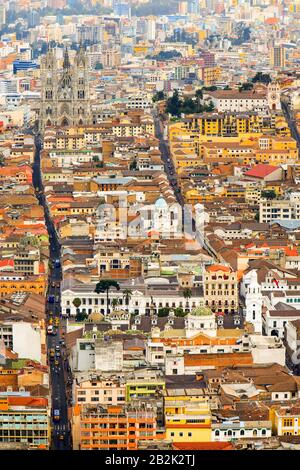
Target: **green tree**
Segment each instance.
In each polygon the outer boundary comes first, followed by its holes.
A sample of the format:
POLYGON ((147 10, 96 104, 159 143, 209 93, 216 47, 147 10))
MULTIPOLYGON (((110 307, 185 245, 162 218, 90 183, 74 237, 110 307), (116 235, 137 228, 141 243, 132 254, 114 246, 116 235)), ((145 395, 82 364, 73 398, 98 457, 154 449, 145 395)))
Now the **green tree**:
POLYGON ((243 83, 239 88, 240 93, 242 91, 247 91, 253 89, 253 83, 249 82, 247 82, 243 83))
POLYGON ((276 192, 273 190, 264 190, 262 191, 261 192, 261 196, 262 198, 271 199, 275 199, 276 197, 276 192))
POLYGON ((122 295, 123 293, 123 298, 125 301, 126 308, 127 312, 129 309, 130 298, 131 299, 133 293, 132 290, 128 289, 124 289, 122 295))
POLYGON ((166 99, 166 95, 165 95, 164 91, 159 91, 157 92, 156 92, 152 99, 153 101, 154 102, 161 101, 165 99, 166 99))
POLYGON ((113 300, 112 298, 111 304, 114 310, 119 304, 119 299, 115 298, 113 300))
POLYGON ((182 104, 180 99, 179 98, 179 94, 177 89, 176 89, 171 97, 167 100, 166 111, 168 113, 174 116, 180 117, 181 113, 181 106, 182 104))
POLYGON ((252 78, 252 82, 254 83, 258 82, 263 83, 267 85, 272 81, 272 80, 269 74, 260 72, 257 72, 255 76, 252 78))
POLYGON ((81 300, 78 298, 74 298, 73 303, 73 305, 77 308, 79 308, 81 305, 81 300))
POLYGON ((158 309, 158 316, 160 317, 164 317, 168 316, 170 312, 170 308, 168 307, 163 307, 158 309))
POLYGON ((88 316, 86 313, 81 312, 77 312, 76 315, 75 319, 76 319, 77 322, 82 322, 86 320, 88 316))
POLYGON ((195 93, 197 104, 197 112, 202 112, 200 111, 201 107, 201 102, 203 98, 203 92, 201 88, 197 89, 195 93))
POLYGON ((109 291, 113 286, 117 291, 121 290, 118 282, 114 280, 106 279, 108 280, 103 279, 105 280, 101 280, 96 284, 95 291, 98 294, 106 292, 106 314, 110 313, 109 312, 109 291))
POLYGON ((183 317, 187 315, 187 312, 183 312, 185 311, 180 307, 178 307, 174 309, 175 316, 178 317, 183 317))
POLYGON ((183 291, 183 296, 186 300, 188 305, 188 301, 190 297, 191 299, 192 294, 192 290, 189 288, 184 288, 183 291))
POLYGON ((210 101, 206 109, 208 111, 206 112, 210 112, 214 111, 215 108, 213 103, 214 102, 210 101))

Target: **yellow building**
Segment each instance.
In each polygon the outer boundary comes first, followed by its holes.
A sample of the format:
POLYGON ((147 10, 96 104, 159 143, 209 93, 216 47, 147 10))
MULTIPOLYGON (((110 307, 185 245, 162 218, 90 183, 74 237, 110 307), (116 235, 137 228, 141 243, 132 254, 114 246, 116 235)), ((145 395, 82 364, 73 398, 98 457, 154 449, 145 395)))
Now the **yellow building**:
POLYGON ((44 295, 46 290, 46 280, 45 276, 41 275, 35 276, 26 276, 18 275, 14 274, 7 274, 6 276, 0 277, 0 297, 6 296, 18 292, 18 293, 25 292, 32 292, 36 294, 44 295))
POLYGON ((199 70, 198 75, 199 79, 203 81, 203 85, 206 86, 213 86, 219 79, 220 81, 221 73, 221 68, 219 67, 213 66, 215 67, 201 67, 199 70))
POLYGON ((175 442, 211 442, 211 412, 208 404, 203 397, 177 396, 169 396, 165 398, 164 409, 165 419, 166 439, 175 442))
POLYGON ((145 378, 137 378, 133 380, 128 380, 125 387, 126 393, 126 401, 130 401, 133 399, 142 399, 140 398, 146 399, 157 394, 165 389, 165 380, 159 378, 153 377, 145 378))
POLYGON ((279 436, 288 435, 299 435, 300 427, 300 408, 294 404, 289 406, 287 405, 282 406, 278 405, 273 406, 270 410, 270 418, 272 422, 273 433, 279 436))

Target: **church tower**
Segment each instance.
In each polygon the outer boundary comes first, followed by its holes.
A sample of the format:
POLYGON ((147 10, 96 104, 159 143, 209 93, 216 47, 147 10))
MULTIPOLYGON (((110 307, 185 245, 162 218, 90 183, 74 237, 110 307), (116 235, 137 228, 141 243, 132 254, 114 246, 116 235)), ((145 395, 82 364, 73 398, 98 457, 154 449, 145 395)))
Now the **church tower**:
POLYGON ((279 84, 275 82, 271 82, 268 86, 267 96, 268 102, 268 106, 270 110, 281 110, 280 95, 280 88, 279 84))
POLYGON ((245 297, 246 317, 246 321, 254 325, 254 331, 257 333, 262 333, 262 313, 263 297, 261 291, 261 287, 257 280, 257 271, 252 271, 245 297))
POLYGON ((89 70, 87 58, 83 49, 81 49, 77 52, 73 65, 70 60, 67 48, 64 53, 63 64, 62 68, 58 68, 58 62, 54 52, 50 50, 43 59, 41 65, 41 94, 40 117, 40 130, 44 131, 45 127, 54 126, 64 127, 68 126, 86 124, 91 122, 90 98, 89 89, 89 70))

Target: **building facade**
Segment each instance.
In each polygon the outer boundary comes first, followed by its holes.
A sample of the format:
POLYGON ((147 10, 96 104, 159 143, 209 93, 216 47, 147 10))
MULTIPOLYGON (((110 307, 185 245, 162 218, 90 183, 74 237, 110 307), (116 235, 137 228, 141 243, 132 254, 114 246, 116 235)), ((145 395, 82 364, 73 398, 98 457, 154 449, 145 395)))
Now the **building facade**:
POLYGON ((87 57, 82 48, 76 55, 72 66, 70 61, 68 51, 65 51, 62 70, 60 67, 54 52, 50 50, 43 59, 41 63, 41 100, 39 120, 39 126, 42 133, 46 127, 55 126, 65 127, 73 125, 81 125, 90 123, 91 119, 89 88, 89 67, 87 57))

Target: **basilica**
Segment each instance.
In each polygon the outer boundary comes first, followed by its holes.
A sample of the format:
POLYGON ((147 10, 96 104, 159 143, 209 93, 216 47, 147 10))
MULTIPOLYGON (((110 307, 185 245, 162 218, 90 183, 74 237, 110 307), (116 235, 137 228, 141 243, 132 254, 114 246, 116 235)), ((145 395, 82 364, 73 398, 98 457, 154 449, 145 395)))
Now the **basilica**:
POLYGON ((68 126, 86 124, 91 122, 90 98, 89 93, 89 70, 87 58, 82 47, 77 53, 71 65, 68 50, 65 49, 62 68, 60 67, 54 51, 50 49, 41 62, 41 98, 39 116, 39 123, 40 131, 43 132, 45 127, 54 126, 64 127, 68 126))

